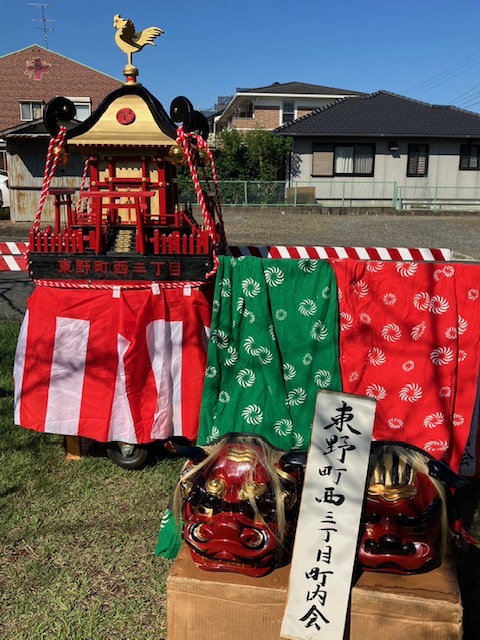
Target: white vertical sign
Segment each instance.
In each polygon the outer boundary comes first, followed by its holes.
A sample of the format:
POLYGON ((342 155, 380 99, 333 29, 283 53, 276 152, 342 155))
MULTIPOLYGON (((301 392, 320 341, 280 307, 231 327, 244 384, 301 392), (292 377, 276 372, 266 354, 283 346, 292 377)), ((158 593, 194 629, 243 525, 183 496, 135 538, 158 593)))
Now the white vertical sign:
POLYGON ((318 393, 294 547, 287 604, 280 635, 291 640, 304 640, 324 638, 331 640, 343 639, 365 487, 376 402, 370 398, 322 390, 318 393))

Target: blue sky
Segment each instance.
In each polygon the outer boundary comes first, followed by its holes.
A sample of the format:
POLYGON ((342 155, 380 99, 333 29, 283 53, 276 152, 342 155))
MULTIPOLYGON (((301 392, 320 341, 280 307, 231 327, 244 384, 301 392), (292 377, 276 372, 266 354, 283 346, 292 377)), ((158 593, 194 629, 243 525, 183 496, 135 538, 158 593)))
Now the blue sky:
MULTIPOLYGON (((417 99, 439 104, 454 104, 480 113, 480 42, 478 38, 480 7, 478 0, 336 0, 299 0, 292 2, 265 0, 234 2, 227 0, 140 0, 136 2, 121 0, 55 0, 44 11, 46 18, 56 21, 47 23, 49 49, 120 79, 127 58, 114 44, 113 16, 118 13, 133 20, 137 31, 152 25, 162 28, 165 34, 156 40, 157 47, 147 47, 132 59, 140 72, 139 79, 167 108, 174 97, 181 94, 188 96, 196 108, 212 108, 218 95, 232 95, 237 87, 258 87, 277 82, 299 81, 366 92, 384 89, 417 99)), ((35 43, 45 45, 40 19, 42 14, 38 3, 21 0, 3 0, 0 56, 35 43)))

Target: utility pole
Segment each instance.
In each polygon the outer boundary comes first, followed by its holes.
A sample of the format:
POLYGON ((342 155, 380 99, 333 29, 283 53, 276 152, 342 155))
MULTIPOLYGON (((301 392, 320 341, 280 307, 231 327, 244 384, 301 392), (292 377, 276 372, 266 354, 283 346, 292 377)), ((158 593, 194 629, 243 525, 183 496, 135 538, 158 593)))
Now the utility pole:
POLYGON ((41 22, 42 26, 35 28, 43 30, 44 41, 46 49, 48 49, 48 32, 54 31, 54 29, 47 27, 47 23, 51 23, 56 21, 53 19, 49 19, 45 17, 45 9, 54 6, 50 3, 46 4, 36 3, 26 3, 30 6, 33 6, 41 9, 42 17, 39 19, 32 19, 32 21, 37 22, 41 22))

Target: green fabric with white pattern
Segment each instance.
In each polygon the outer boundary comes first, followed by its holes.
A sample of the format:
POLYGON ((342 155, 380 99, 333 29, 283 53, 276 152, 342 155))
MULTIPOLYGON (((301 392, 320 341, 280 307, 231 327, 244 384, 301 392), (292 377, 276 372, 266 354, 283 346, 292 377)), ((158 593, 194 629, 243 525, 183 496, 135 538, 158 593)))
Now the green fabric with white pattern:
POLYGON ((180 548, 182 540, 181 529, 177 524, 173 511, 168 506, 162 515, 157 542, 155 549, 155 555, 171 559, 175 559, 180 548))
POLYGON ((201 408, 198 444, 208 444, 230 432, 259 433, 275 447, 286 450, 296 448, 304 450, 308 448, 316 398, 318 389, 341 390, 338 343, 338 312, 336 282, 332 267, 325 261, 309 259, 263 259, 248 256, 239 258, 221 257, 216 279, 211 331, 201 408))

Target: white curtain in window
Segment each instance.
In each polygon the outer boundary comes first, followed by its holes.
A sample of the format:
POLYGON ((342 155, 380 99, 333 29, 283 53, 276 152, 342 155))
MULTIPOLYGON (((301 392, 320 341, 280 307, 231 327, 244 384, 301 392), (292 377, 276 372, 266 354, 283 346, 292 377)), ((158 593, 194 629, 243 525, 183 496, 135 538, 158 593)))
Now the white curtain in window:
POLYGON ((373 164, 372 145, 355 145, 355 153, 354 172, 357 174, 368 174, 372 173, 373 168, 373 164))
POLYGON ((32 115, 34 120, 39 119, 42 117, 43 113, 42 103, 38 102, 33 102, 32 105, 32 115))
POLYGON ((335 149, 335 173, 340 174, 353 173, 353 168, 354 146, 337 146, 335 149))
POLYGON ((21 114, 21 120, 29 121, 41 118, 43 113, 43 106, 42 102, 26 101, 20 102, 21 114))

